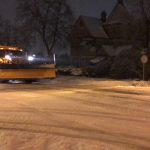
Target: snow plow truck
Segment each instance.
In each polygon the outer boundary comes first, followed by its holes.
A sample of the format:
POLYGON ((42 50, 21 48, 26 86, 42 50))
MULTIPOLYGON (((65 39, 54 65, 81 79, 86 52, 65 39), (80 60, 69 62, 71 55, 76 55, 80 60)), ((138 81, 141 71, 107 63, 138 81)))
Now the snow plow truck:
POLYGON ((47 58, 36 57, 35 55, 27 55, 21 48, 10 46, 0 46, 0 81, 3 82, 7 82, 10 80, 22 80, 26 82, 27 83, 31 83, 39 79, 47 79, 54 78, 56 77, 55 66, 54 62, 50 60, 47 58))

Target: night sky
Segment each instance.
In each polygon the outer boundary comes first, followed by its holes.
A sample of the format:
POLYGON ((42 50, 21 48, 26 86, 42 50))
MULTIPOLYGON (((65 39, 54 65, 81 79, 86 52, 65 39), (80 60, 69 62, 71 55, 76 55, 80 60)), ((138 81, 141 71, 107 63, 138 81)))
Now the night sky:
POLYGON ((78 15, 82 15, 93 16, 100 17, 100 15, 101 11, 105 10, 109 13, 112 9, 115 4, 116 4, 117 0, 71 0, 73 10, 78 17, 78 15))
POLYGON ((7 19, 9 19, 13 21, 15 16, 15 10, 16 4, 16 0, 0 0, 0 14, 6 18, 7 19))
MULTIPOLYGON (((94 16, 99 17, 102 10, 107 10, 105 11, 109 12, 111 11, 113 7, 116 3, 117 0, 68 0, 71 1, 72 8, 76 16, 81 15, 94 16)), ((16 0, 0 0, 0 14, 4 16, 5 18, 10 20, 13 21, 15 17, 15 10, 16 4, 16 0)))

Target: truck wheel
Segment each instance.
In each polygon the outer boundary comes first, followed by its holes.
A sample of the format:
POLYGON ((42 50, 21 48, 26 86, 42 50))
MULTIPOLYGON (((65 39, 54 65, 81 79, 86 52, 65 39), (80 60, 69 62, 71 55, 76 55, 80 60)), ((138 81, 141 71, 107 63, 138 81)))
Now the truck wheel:
POLYGON ((32 80, 25 80, 26 85, 27 84, 30 84, 34 81, 32 80))
POLYGON ((8 83, 10 81, 8 80, 0 80, 0 83, 8 83))
POLYGON ((27 84, 30 84, 34 82, 37 82, 39 80, 35 79, 31 79, 29 80, 25 80, 26 85, 27 84))

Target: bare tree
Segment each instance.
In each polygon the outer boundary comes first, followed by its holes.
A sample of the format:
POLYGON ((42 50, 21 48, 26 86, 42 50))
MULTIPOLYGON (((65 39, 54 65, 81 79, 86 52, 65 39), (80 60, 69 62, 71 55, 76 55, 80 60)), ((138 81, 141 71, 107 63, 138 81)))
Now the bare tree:
POLYGON ((42 40, 47 50, 48 55, 50 55, 56 43, 58 43, 64 39, 66 39, 63 37, 66 37, 68 33, 66 32, 66 28, 69 28, 72 18, 72 13, 70 8, 66 0, 26 0, 22 1, 18 0, 18 15, 22 24, 27 24, 25 25, 31 28, 33 32, 38 33, 39 36, 42 40))
POLYGON ((6 20, 2 18, 0 18, 0 45, 8 45, 21 47, 25 49, 26 49, 32 46, 33 38, 31 38, 32 34, 29 29, 28 31, 24 26, 19 25, 15 25, 13 24, 8 20, 6 20))
POLYGON ((134 23, 135 28, 133 28, 137 31, 135 31, 137 34, 136 36, 142 37, 141 36, 145 37, 144 38, 144 47, 146 48, 146 52, 149 54, 150 53, 149 49, 150 35, 150 0, 127 0, 127 2, 131 7, 132 5, 132 10, 134 10, 133 12, 135 13, 135 17, 136 19, 134 23), (139 33, 139 35, 138 34, 139 33))
MULTIPOLYGON (((127 0, 128 4, 130 4, 132 7, 132 11, 133 9, 136 15, 134 16, 138 19, 135 20, 135 29, 137 30, 133 31, 138 34, 135 36, 142 37, 141 39, 143 40, 143 45, 145 49, 144 51, 147 55, 149 58, 150 60, 150 49, 149 45, 150 41, 150 0, 127 0)), ((146 64, 145 74, 146 76, 145 78, 147 81, 150 74, 150 70, 149 68, 150 64, 150 61, 146 64)))
POLYGON ((14 27, 12 23, 8 20, 6 20, 1 17, 0 20, 1 24, 0 25, 0 44, 3 45, 15 45, 14 40, 14 27))
POLYGON ((33 47, 34 47, 35 42, 35 38, 34 34, 33 34, 31 29, 26 27, 25 25, 14 25, 13 28, 12 32, 13 34, 11 43, 14 45, 18 46, 24 49, 25 50, 27 50, 33 47))

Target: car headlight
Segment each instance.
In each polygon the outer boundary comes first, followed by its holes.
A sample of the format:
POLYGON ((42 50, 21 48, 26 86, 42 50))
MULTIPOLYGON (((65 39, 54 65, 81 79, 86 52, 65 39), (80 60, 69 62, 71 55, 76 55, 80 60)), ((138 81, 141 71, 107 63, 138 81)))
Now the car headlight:
POLYGON ((10 60, 8 61, 12 61, 12 59, 10 55, 5 55, 5 59, 10 60))
POLYGON ((34 57, 32 56, 28 56, 28 61, 33 61, 34 59, 34 57))

